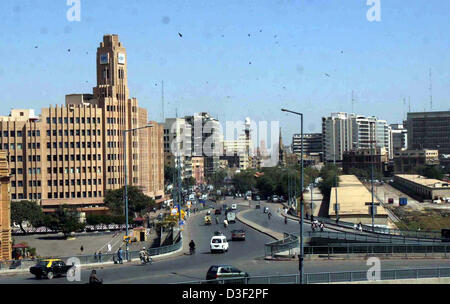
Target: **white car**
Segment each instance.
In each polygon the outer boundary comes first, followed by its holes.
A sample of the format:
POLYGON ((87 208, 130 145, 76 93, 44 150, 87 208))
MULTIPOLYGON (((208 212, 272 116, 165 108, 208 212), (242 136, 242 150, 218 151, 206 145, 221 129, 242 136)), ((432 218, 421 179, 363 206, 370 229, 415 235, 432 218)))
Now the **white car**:
POLYGON ((231 209, 233 210, 237 210, 237 204, 232 204, 231 209))
POLYGON ((222 236, 213 236, 210 243, 210 249, 211 253, 215 253, 213 252, 218 251, 224 252, 228 251, 229 245, 225 236, 221 235, 222 236))

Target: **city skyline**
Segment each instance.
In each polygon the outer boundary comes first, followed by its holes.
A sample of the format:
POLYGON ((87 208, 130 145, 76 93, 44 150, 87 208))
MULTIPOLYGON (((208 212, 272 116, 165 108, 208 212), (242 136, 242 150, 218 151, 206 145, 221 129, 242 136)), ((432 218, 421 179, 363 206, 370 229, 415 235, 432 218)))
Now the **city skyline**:
POLYGON ((66 18, 67 4, 53 1, 23 1, 19 4, 4 4, 0 23, 6 30, 0 35, 6 43, 0 54, 5 59, 0 69, 2 101, 0 111, 6 114, 12 106, 16 108, 40 108, 63 102, 65 94, 91 91, 95 84, 92 66, 95 50, 94 46, 104 33, 119 34, 127 46, 130 57, 129 70, 134 76, 129 85, 131 90, 145 108, 149 108, 149 119, 162 122, 161 80, 165 87, 165 117, 183 116, 202 111, 210 113, 221 120, 241 120, 248 116, 254 120, 282 120, 283 138, 288 139, 299 129, 296 119, 277 111, 282 107, 297 109, 305 113, 305 132, 320 132, 321 117, 332 112, 345 112, 377 117, 392 123, 403 123, 411 97, 411 111, 429 111, 429 71, 431 67, 433 88, 433 110, 447 110, 449 52, 449 38, 441 33, 441 28, 448 28, 449 21, 443 12, 448 11, 450 4, 441 2, 439 6, 419 1, 410 1, 405 5, 383 2, 381 22, 367 22, 366 17, 367 6, 364 1, 341 4, 318 1, 292 1, 263 6, 253 4, 241 5, 232 1, 224 5, 199 2, 188 7, 184 4, 162 4, 151 1, 126 4, 112 0, 111 4, 82 2, 80 22, 68 22, 66 18), (116 22, 112 24, 92 17, 100 13, 116 22), (22 81, 25 70, 34 90, 24 90, 31 85, 22 81), (352 91, 356 102, 352 105, 352 91))

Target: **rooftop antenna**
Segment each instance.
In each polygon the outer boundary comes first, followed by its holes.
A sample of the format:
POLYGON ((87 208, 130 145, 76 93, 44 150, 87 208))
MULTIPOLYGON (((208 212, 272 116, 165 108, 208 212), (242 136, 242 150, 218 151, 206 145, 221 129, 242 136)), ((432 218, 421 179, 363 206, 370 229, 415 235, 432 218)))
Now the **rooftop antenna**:
POLYGON ((352 89, 352 114, 355 114, 354 109, 354 107, 355 103, 359 103, 357 101, 357 97, 354 91, 352 89))
POLYGON ((411 112, 411 106, 410 99, 411 99, 409 95, 408 102, 408 111, 411 112))
POLYGON ((178 109, 176 107, 176 118, 178 118, 178 109))
POLYGON ((429 72, 429 78, 430 84, 429 88, 430 94, 430 109, 432 112, 433 108, 433 104, 432 89, 432 72, 430 67, 429 72))
POLYGON ((406 117, 405 109, 406 107, 406 100, 407 99, 403 98, 403 115, 405 119, 406 117))

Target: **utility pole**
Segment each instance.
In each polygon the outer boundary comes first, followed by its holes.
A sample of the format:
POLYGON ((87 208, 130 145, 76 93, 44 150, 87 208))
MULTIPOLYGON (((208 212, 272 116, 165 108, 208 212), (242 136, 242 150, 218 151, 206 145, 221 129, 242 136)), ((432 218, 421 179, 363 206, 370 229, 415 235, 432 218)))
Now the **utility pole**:
POLYGON ((304 251, 303 226, 304 222, 304 202, 303 204, 304 173, 303 166, 304 168, 303 155, 303 113, 296 112, 284 109, 280 109, 284 112, 289 112, 293 114, 301 116, 301 184, 300 193, 301 197, 300 198, 300 243, 299 266, 299 279, 300 277, 299 283, 303 285, 303 277, 304 271, 303 269, 304 251))
POLYGON ((336 162, 336 128, 335 124, 333 124, 334 142, 333 148, 334 150, 334 164, 336 172, 335 173, 335 206, 336 218, 336 222, 340 221, 339 220, 339 213, 338 194, 337 188, 338 186, 338 176, 337 178, 338 172, 336 162))
POLYGON ((370 141, 372 149, 371 164, 371 199, 372 197, 371 204, 372 223, 372 230, 374 231, 374 208, 374 159, 373 159, 376 153, 375 151, 375 147, 372 145, 377 141, 371 140, 373 141, 370 141))
POLYGON ((127 147, 126 136, 128 132, 134 132, 143 129, 154 127, 154 125, 148 125, 146 126, 132 129, 126 130, 123 131, 123 154, 124 160, 123 158, 124 164, 124 185, 125 183, 124 190, 125 211, 126 225, 126 259, 131 262, 129 255, 129 243, 128 241, 129 231, 128 208, 129 210, 128 203, 128 183, 127 178, 128 180, 127 173, 127 147))

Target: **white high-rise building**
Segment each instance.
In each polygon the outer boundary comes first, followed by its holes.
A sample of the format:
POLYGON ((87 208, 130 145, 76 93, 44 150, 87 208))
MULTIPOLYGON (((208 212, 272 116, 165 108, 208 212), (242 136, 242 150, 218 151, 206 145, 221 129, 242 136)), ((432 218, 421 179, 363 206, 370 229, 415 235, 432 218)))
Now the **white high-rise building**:
POLYGON ((164 125, 164 153, 165 165, 172 167, 178 166, 178 155, 181 168, 181 177, 184 179, 192 176, 192 161, 191 157, 192 151, 191 125, 183 118, 166 118, 164 125))
POLYGON ((323 146, 324 160, 327 162, 342 161, 344 152, 362 148, 372 148, 376 147, 385 148, 391 158, 392 156, 392 143, 391 139, 390 128, 386 121, 377 119, 376 117, 368 117, 361 115, 350 114, 341 112, 339 113, 332 113, 330 117, 322 117, 322 128, 323 146))

